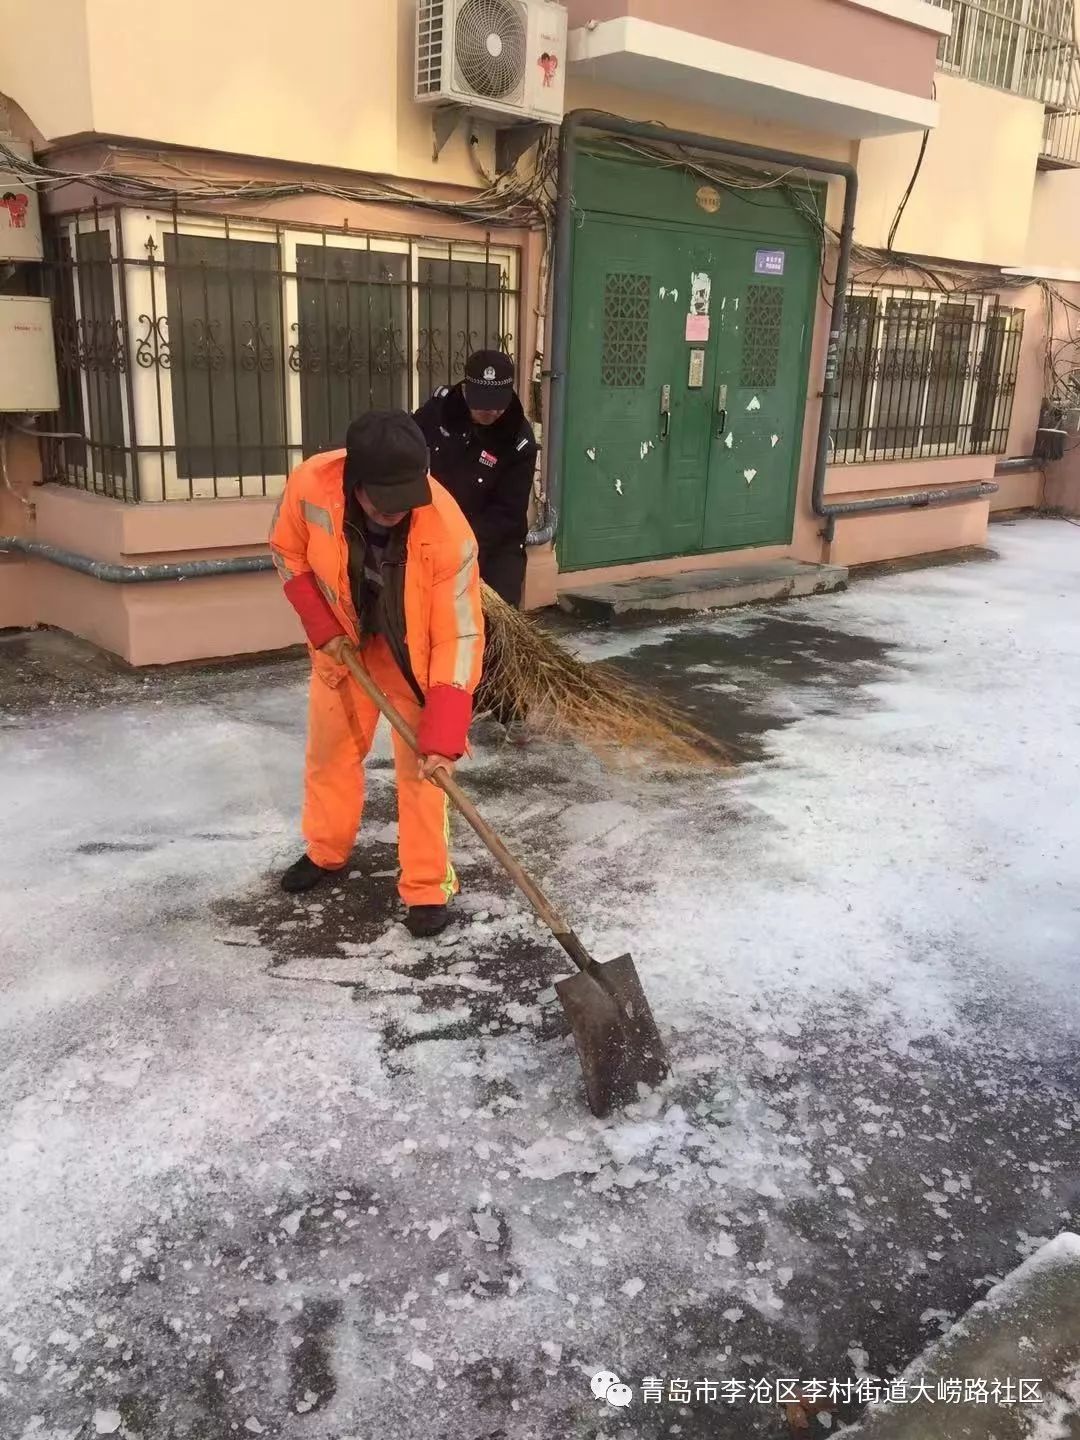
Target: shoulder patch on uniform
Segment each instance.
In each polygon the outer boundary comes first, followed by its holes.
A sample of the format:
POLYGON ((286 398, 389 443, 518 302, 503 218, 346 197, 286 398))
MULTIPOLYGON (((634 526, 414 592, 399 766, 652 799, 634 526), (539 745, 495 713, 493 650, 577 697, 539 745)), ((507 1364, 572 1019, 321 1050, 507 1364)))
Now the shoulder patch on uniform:
POLYGON ((436 389, 434 393, 434 398, 442 398, 449 394, 449 388, 444 386, 436 389))
POLYGON ((516 447, 516 451, 522 451, 530 444, 531 436, 526 435, 519 441, 516 447))

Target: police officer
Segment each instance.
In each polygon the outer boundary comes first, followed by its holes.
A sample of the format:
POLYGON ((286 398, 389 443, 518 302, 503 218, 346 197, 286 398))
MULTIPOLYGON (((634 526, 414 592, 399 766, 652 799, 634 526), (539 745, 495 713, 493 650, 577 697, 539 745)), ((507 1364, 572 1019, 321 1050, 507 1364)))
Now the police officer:
POLYGON ((466 362, 464 380, 451 388, 441 387, 415 415, 430 449, 430 472, 457 502, 478 539, 480 577, 507 602, 520 608, 526 566, 525 543, 537 448, 535 437, 514 388, 514 366, 509 357, 499 351, 485 350, 472 354, 466 362))
MULTIPOLYGON (((520 609, 526 566, 525 540, 537 449, 534 433, 514 388, 514 365, 501 351, 485 350, 473 353, 466 362, 464 379, 452 388, 441 387, 415 415, 429 445, 431 474, 455 498, 478 542, 480 577, 506 602, 520 609)), ((528 743, 526 719, 485 675, 476 692, 476 714, 490 712, 503 729, 505 738, 516 744, 528 743)))

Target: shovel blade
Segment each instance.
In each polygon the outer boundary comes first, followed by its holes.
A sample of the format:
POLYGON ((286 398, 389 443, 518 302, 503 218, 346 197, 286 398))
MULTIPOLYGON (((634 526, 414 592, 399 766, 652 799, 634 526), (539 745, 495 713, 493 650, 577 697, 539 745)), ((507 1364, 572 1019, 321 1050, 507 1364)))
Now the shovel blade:
POLYGON ((657 1086, 671 1071, 659 1033, 629 953, 557 982, 556 989, 573 1034, 583 1073, 587 1099, 592 1113, 598 1117, 639 1099, 638 1085, 657 1086))

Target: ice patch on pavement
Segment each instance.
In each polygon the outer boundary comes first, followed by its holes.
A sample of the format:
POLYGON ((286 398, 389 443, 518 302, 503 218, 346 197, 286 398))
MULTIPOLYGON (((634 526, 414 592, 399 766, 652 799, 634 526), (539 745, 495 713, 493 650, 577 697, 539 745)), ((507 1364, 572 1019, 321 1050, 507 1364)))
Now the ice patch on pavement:
MULTIPOLYGON (((848 1094, 842 1121, 815 1114, 815 1070, 843 1053, 902 1068, 926 1039, 959 1056, 983 1053, 988 1020, 1052 1054, 1080 1019, 1075 979, 1080 608, 1059 602, 1080 589, 1077 531, 1033 524, 1003 534, 1004 564, 894 576, 783 612, 896 643, 894 668, 848 704, 780 684, 769 704, 793 723, 766 736, 766 760, 730 778, 605 777, 585 755, 518 788, 495 760, 478 763, 486 811, 511 834, 598 957, 632 952, 676 1065, 670 1083, 603 1123, 586 1112, 572 1043, 561 1034, 445 1034, 499 988, 475 963, 542 932, 518 901, 500 895, 477 848, 461 848, 479 878, 445 947, 418 948, 399 927, 282 965, 279 984, 254 933, 228 948, 208 914, 216 899, 259 892, 296 844, 304 701, 299 686, 276 697, 272 723, 224 678, 219 702, 64 715, 5 733, 2 929, 0 1024, 7 1048, 0 1136, 0 1332, 12 1361, 2 1383, 67 1403, 51 1364, 85 1376, 71 1343, 97 1314, 117 1316, 102 1366, 143 1338, 162 1300, 186 1336, 151 1354, 145 1385, 193 1384, 160 1358, 226 1343, 208 1314, 271 1336, 264 1362, 280 1377, 292 1357, 342 1356, 335 1401, 305 1380, 287 1409, 342 1433, 390 1427, 444 1394, 456 1427, 475 1418, 476 1395, 503 1397, 494 1369, 567 1364, 609 1342, 596 1364, 620 1366, 620 1316, 698 1311, 723 1321, 713 1348, 761 1325, 808 1329, 806 1289, 820 1249, 855 1251, 868 1224, 874 1166, 941 1132, 938 1115, 876 1113, 848 1094), (815 1245, 794 1235, 784 1212, 801 1203, 816 1220, 815 1245), (385 1388, 359 1383, 358 1333, 385 1388), (383 1032, 390 1019, 413 1044, 391 1056, 383 1032), (302 1328, 333 1297, 326 1339, 302 1328), (146 849, 80 850, 114 837, 146 849), (199 841, 197 831, 249 838, 199 841)), ((912 1247, 911 1270, 943 1269, 961 1207, 976 1203, 952 1154, 915 1188, 933 1229, 912 1247)), ((583 654, 629 655, 685 633, 753 639, 752 613, 587 638, 583 654)), ((561 1378, 528 1422, 554 1433, 580 1398, 561 1378)), ((77 1424, 120 1403, 105 1381, 93 1382, 77 1424)), ((234 1418, 275 1432, 268 1406, 240 1394, 234 1418)), ((535 1027, 539 1007, 513 998, 502 1015, 535 1027)), ((1026 1184, 1051 1187, 1057 1175, 1029 1172, 1026 1184)), ((871 1349, 864 1327, 841 1346, 871 1349)), ((1008 1243, 1037 1243, 1042 1221, 1008 1243)), ((568 971, 550 945, 550 979, 568 971)))

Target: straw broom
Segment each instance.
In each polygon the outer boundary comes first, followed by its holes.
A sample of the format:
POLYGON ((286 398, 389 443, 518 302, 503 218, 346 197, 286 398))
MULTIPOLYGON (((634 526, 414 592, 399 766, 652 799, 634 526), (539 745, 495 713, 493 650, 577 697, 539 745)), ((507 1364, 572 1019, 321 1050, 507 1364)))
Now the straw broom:
POLYGON ((601 664, 586 664, 572 656, 528 616, 507 603, 485 584, 481 591, 487 639, 485 650, 485 689, 520 715, 527 716, 530 730, 583 743, 608 763, 647 759, 667 766, 727 768, 734 762, 732 753, 656 694, 633 684, 611 667, 601 664))

